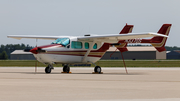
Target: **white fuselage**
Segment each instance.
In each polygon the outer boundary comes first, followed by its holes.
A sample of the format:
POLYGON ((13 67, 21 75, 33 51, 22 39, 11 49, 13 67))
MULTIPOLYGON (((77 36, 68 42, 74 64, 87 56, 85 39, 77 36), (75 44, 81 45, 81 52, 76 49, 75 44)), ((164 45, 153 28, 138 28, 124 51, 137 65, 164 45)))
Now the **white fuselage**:
MULTIPOLYGON (((50 64, 58 63, 67 64, 78 64, 83 63, 82 60, 84 56, 79 56, 65 55, 60 55, 46 54, 34 54, 34 55, 37 59, 39 62, 50 64)), ((90 57, 88 56, 86 60, 88 61, 85 63, 92 63, 90 62, 94 63, 100 59, 99 57, 90 57)))
POLYGON ((87 54, 88 49, 91 44, 91 42, 85 42, 87 41, 81 42, 80 50, 79 47, 76 49, 76 46, 73 45, 72 41, 75 42, 76 42, 77 38, 70 38, 70 41, 68 45, 66 46, 64 46, 60 44, 50 44, 52 45, 41 46, 34 48, 35 52, 30 51, 34 54, 34 55, 36 59, 40 62, 44 63, 45 64, 59 64, 57 63, 66 64, 81 64, 94 63, 100 59, 104 54, 109 47, 106 44, 106 49, 102 48, 104 47, 104 43, 100 42, 96 42, 92 44, 96 44, 96 47, 92 47, 94 48, 88 53, 87 57, 84 56, 87 54), (37 52, 39 48, 40 51, 41 50, 45 51, 43 52, 37 52), (88 43, 88 48, 87 46, 88 43))

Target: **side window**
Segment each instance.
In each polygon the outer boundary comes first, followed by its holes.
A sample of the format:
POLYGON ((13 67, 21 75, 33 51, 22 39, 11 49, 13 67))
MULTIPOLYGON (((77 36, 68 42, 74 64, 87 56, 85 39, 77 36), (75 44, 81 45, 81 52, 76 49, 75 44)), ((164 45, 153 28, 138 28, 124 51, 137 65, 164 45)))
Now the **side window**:
POLYGON ((81 49, 82 47, 82 42, 74 41, 72 41, 71 46, 71 48, 77 49, 81 49))
POLYGON ((90 43, 86 42, 85 42, 84 46, 85 44, 85 49, 89 49, 89 44, 90 43))
POLYGON ((93 47, 93 49, 97 49, 97 43, 95 43, 93 47))

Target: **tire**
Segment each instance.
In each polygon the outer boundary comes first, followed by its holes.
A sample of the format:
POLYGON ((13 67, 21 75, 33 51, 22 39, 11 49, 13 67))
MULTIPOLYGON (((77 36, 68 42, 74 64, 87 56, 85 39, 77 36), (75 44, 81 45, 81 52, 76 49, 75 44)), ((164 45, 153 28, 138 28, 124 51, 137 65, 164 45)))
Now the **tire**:
POLYGON ((51 68, 49 66, 45 68, 45 73, 48 73, 46 74, 51 73, 51 68))
POLYGON ((64 66, 63 68, 63 72, 65 72, 69 73, 70 71, 70 67, 68 66, 64 66))
POLYGON ((101 67, 100 66, 96 66, 94 69, 94 72, 98 73, 96 72, 101 73, 101 67))

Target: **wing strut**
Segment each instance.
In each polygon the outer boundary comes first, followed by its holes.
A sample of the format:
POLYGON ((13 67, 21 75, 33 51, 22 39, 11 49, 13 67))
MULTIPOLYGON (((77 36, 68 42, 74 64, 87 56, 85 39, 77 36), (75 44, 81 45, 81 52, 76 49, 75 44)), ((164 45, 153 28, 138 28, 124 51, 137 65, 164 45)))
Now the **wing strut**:
POLYGON ((110 56, 110 57, 116 52, 117 48, 116 49, 110 56))
POLYGON ((121 53, 121 54, 123 61, 126 72, 128 74, 126 66, 124 59, 122 52, 121 53))
POLYGON ((90 46, 90 47, 87 51, 82 60, 82 62, 86 62, 86 59, 90 52, 93 48, 95 41, 93 41, 90 46))
MULTIPOLYGON (((120 50, 123 61, 126 72, 128 75, 128 73, 124 59, 122 52, 120 50)), ((118 48, 110 55, 110 57, 115 53, 118 48)))

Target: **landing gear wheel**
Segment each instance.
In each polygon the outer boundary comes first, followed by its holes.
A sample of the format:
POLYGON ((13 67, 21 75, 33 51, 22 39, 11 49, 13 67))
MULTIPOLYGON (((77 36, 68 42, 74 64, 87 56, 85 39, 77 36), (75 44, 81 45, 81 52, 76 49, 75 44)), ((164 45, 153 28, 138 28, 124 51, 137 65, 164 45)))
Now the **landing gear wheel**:
POLYGON ((94 69, 94 72, 97 73, 101 73, 101 67, 100 66, 96 66, 94 69))
POLYGON ((63 72, 65 72, 69 73, 70 71, 70 67, 66 65, 66 66, 63 67, 63 72))
POLYGON ((45 73, 51 73, 51 68, 52 70, 51 66, 48 65, 45 69, 45 73))

